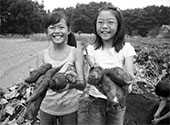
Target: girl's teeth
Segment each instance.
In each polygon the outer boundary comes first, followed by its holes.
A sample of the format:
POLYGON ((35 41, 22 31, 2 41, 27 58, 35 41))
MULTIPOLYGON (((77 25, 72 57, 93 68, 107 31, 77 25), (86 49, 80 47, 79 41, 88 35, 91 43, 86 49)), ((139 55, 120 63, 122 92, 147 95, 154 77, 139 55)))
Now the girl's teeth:
POLYGON ((62 37, 60 36, 55 36, 56 39, 60 39, 62 37))
POLYGON ((101 32, 104 33, 109 33, 107 32, 103 31, 105 32, 101 32))

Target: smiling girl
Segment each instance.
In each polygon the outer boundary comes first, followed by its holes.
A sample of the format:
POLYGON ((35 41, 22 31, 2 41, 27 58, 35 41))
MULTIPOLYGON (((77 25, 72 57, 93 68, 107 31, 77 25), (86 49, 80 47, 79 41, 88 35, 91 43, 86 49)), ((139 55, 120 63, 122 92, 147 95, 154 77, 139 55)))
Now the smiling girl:
MULTIPOLYGON (((67 43, 70 42, 70 29, 69 24, 64 12, 60 11, 61 12, 54 13, 49 17, 49 21, 47 25, 47 34, 49 38, 50 44, 48 48, 39 53, 39 55, 37 61, 37 66, 39 66, 45 63, 51 63, 53 67, 57 68, 62 66, 62 67, 59 72, 65 72, 69 65, 79 65, 79 68, 76 70, 80 69, 77 73, 81 71, 81 66, 83 65, 77 63, 76 59, 77 59, 75 55, 80 51, 74 47, 68 45, 67 43)), ((40 124, 43 125, 77 125, 77 112, 79 104, 79 98, 81 94, 80 90, 75 89, 71 89, 60 93, 52 91, 53 90, 49 89, 46 94, 46 95, 41 104, 40 111, 40 124)), ((79 81, 83 82, 83 76, 79 75, 78 74, 79 80, 79 81)), ((79 58, 82 60, 80 55, 79 58)))
MULTIPOLYGON (((107 5, 100 9, 96 18, 95 25, 96 42, 92 45, 87 46, 87 55, 90 63, 95 67, 95 66, 99 66, 103 68, 104 69, 108 69, 116 67, 118 67, 122 68, 126 71, 133 76, 134 72, 133 59, 134 55, 136 54, 134 49, 130 43, 126 43, 124 39, 124 35, 125 35, 124 31, 123 18, 121 13, 119 9, 111 5, 107 5)), ((117 104, 111 103, 114 102, 110 100, 93 86, 91 86, 89 90, 89 93, 91 102, 88 107, 88 115, 89 124, 92 125, 123 125, 125 112, 126 108, 126 95, 124 95, 124 101, 120 102, 117 104)))

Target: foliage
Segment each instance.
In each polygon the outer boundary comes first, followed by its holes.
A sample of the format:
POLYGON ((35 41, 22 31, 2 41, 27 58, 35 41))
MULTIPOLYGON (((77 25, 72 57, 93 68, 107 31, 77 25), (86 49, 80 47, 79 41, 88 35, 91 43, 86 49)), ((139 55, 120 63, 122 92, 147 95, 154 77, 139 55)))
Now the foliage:
POLYGON ((150 30, 149 31, 147 35, 149 37, 150 37, 154 38, 158 36, 160 31, 160 27, 157 26, 152 29, 150 30))
POLYGON ((127 26, 127 30, 129 34, 131 34, 133 30, 137 30, 138 34, 143 36, 147 36, 146 35, 148 32, 149 31, 155 27, 159 27, 164 24, 169 24, 170 17, 169 19, 168 14, 169 16, 168 11, 169 13, 170 9, 169 7, 159 6, 161 7, 155 6, 148 6, 148 7, 141 9, 135 9, 127 10, 123 11, 125 17, 125 21, 127 26))
MULTIPOLYGON (((170 79, 169 75, 170 69, 168 68, 170 63, 170 51, 169 53, 170 45, 168 41, 169 40, 159 39, 141 38, 142 39, 136 38, 138 39, 130 39, 132 44, 134 44, 137 55, 135 59, 136 71, 136 79, 137 83, 141 84, 145 84, 145 90, 149 91, 153 91, 156 84, 161 80, 165 78, 169 78, 170 79)), ((137 89, 135 87, 134 93, 140 93, 139 90, 135 90, 137 89), (139 91, 137 92, 135 91, 139 91)), ((128 39, 127 41, 129 41, 128 39)))
MULTIPOLYGON (((76 8, 72 8, 72 14, 70 14, 70 19, 72 26, 72 27, 73 32, 76 32, 81 31, 85 33, 90 33, 94 32, 94 20, 96 16, 98 9, 106 5, 111 3, 102 2, 98 3, 92 2, 88 4, 78 4, 77 3, 76 8)), ((66 9, 66 12, 69 13, 71 12, 68 11, 69 9, 70 8, 66 9)))
MULTIPOLYGON (((0 0, 0 28, 0 32, 1 34, 8 33, 21 34, 40 33, 45 31, 45 25, 48 19, 47 17, 52 12, 46 12, 44 9, 43 5, 39 4, 39 3, 28 0, 0 0)), ((170 7, 160 6, 147 6, 149 7, 142 8, 122 10, 124 17, 124 18, 126 29, 127 34, 132 35, 137 35, 146 36, 150 34, 154 34, 153 29, 158 28, 159 28, 163 25, 166 25, 170 24, 170 7)), ((81 31, 85 33, 94 33, 94 20, 96 16, 97 12, 99 8, 106 5, 111 3, 103 2, 98 3, 96 2, 91 2, 88 4, 77 4, 75 8, 73 7, 65 8, 67 9, 61 8, 56 8, 52 11, 62 10, 66 10, 64 11, 66 12, 72 27, 71 28, 73 32, 76 32, 81 31)))
POLYGON ((35 2, 28 0, 0 0, 1 16, 0 14, 1 20, 1 31, 0 33, 16 33, 25 35, 26 34, 32 33, 43 32, 44 28, 43 27, 46 13, 45 12, 43 9, 43 6, 40 5, 36 2, 35 2))

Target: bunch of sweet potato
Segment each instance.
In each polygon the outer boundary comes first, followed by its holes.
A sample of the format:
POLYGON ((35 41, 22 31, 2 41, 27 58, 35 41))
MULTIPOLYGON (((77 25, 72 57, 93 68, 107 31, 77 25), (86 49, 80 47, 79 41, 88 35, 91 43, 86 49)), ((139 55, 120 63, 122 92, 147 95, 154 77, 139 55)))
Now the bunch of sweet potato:
POLYGON ((132 76, 124 70, 122 68, 118 67, 113 68, 109 69, 102 69, 102 68, 98 66, 96 67, 92 67, 89 72, 88 81, 89 84, 93 85, 101 92, 108 97, 108 100, 114 103, 124 103, 124 99, 127 94, 128 90, 127 90, 129 85, 133 80, 132 76))
POLYGON ((52 68, 52 65, 50 64, 44 64, 37 69, 31 72, 29 77, 25 79, 25 82, 29 84, 35 83, 35 89, 32 95, 27 99, 26 104, 26 108, 24 112, 17 121, 21 123, 26 119, 35 121, 38 114, 39 109, 42 101, 45 96, 48 89, 50 89, 57 92, 62 92, 68 89, 75 88, 81 90, 83 90, 85 86, 82 82, 76 78, 78 77, 74 66, 70 65, 68 67, 66 71, 67 72, 61 73, 57 72, 63 67, 56 68, 52 68))

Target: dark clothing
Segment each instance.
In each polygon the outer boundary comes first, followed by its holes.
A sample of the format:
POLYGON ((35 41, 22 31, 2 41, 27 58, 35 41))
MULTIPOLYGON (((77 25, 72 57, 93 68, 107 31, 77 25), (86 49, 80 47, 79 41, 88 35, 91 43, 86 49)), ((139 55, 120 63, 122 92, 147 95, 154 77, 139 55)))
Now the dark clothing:
POLYGON ((124 117, 126 108, 118 105, 116 106, 104 99, 99 98, 95 98, 91 96, 85 100, 84 99, 81 105, 80 104, 80 109, 79 114, 80 114, 79 118, 82 118, 78 120, 78 125, 123 125, 124 117))
POLYGON ((69 114, 61 116, 56 116, 48 114, 40 110, 40 125, 77 125, 77 112, 76 112, 69 114))

